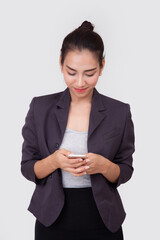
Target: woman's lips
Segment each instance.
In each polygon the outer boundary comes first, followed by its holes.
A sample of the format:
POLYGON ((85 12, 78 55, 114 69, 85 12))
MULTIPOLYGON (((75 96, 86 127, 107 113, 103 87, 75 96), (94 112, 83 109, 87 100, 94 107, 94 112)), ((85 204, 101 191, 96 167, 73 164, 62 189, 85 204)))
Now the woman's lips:
POLYGON ((79 92, 83 92, 88 88, 83 89, 79 89, 75 88, 76 91, 79 92))

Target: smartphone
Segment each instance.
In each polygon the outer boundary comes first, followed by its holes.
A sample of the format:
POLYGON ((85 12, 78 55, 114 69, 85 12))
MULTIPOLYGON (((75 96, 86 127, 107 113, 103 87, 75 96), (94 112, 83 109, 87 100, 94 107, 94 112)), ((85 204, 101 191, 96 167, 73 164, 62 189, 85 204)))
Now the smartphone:
POLYGON ((66 156, 71 159, 76 158, 86 158, 86 155, 84 154, 85 155, 81 154, 70 154, 66 156))

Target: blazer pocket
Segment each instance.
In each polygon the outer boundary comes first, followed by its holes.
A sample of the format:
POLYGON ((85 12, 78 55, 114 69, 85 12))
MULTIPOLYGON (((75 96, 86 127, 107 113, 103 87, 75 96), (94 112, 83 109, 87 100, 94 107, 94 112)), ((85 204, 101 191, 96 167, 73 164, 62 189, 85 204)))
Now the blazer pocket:
POLYGON ((109 139, 114 138, 120 135, 120 128, 115 128, 111 129, 107 131, 104 133, 103 134, 103 139, 106 140, 111 140, 109 139))

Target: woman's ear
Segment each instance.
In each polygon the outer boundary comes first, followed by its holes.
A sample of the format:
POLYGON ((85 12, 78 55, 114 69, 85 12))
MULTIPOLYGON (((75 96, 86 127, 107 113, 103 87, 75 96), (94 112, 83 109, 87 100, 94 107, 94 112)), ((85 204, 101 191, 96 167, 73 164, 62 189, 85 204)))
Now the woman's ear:
POLYGON ((105 59, 103 57, 102 64, 102 68, 101 66, 99 75, 101 76, 102 74, 103 68, 104 70, 105 63, 105 59))
POLYGON ((59 58, 59 63, 61 71, 62 73, 62 68, 61 59, 61 55, 59 58))

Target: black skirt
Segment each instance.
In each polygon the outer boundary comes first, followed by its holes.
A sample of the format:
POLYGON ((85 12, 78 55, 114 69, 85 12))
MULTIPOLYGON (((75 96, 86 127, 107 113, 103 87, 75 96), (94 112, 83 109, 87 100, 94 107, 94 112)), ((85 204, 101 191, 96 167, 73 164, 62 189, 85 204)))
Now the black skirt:
POLYGON ((92 189, 90 186, 85 188, 64 188, 65 198, 65 203, 63 208, 59 216, 55 222, 50 226, 46 227, 36 219, 35 226, 35 240, 94 240, 123 240, 123 234, 122 227, 115 233, 110 232, 106 227, 103 222, 96 205, 93 195, 92 189))

